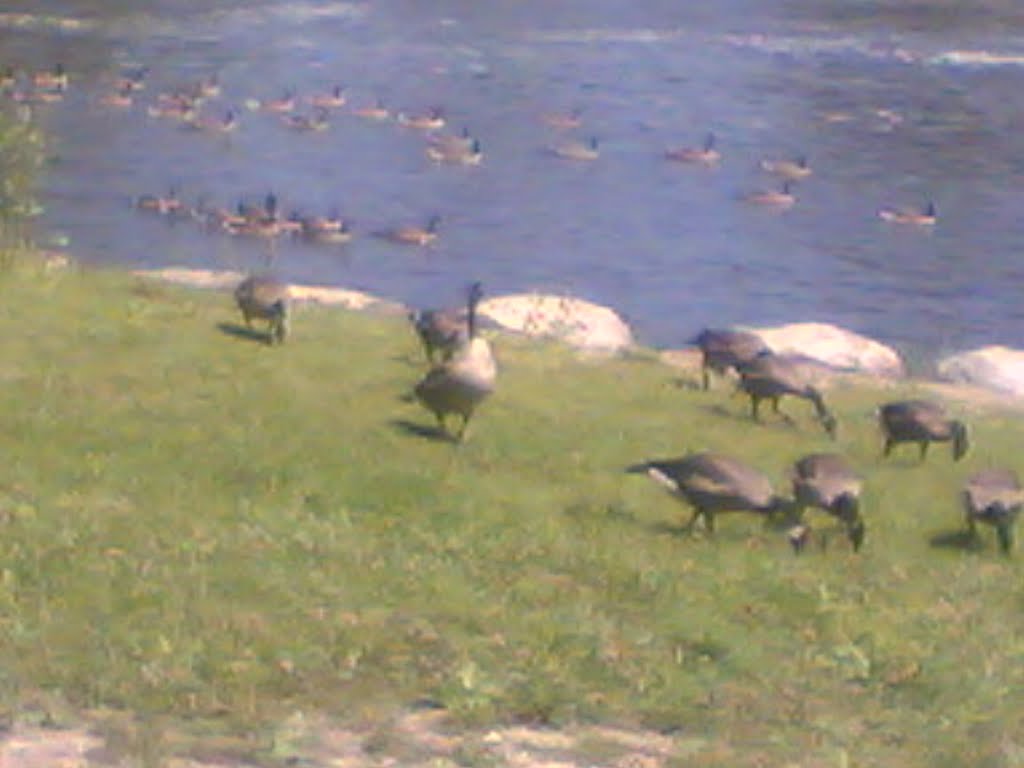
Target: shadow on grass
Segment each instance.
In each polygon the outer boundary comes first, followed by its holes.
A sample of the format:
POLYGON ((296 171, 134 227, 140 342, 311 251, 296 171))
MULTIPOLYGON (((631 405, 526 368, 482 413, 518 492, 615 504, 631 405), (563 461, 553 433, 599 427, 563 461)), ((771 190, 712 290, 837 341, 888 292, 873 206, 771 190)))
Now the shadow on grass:
POLYGON ((977 551, 983 548, 980 537, 971 534, 968 530, 961 528, 961 529, 938 532, 930 537, 929 544, 933 547, 943 549, 956 549, 964 551, 977 551))
POLYGON ((223 333, 227 335, 246 340, 267 344, 271 344, 271 337, 269 332, 262 332, 245 326, 232 323, 226 323, 222 322, 217 324, 218 329, 223 333))
POLYGON ((444 442, 454 444, 460 443, 457 438, 435 425, 426 425, 420 424, 403 419, 391 420, 391 424, 397 429, 407 434, 437 442, 444 442))

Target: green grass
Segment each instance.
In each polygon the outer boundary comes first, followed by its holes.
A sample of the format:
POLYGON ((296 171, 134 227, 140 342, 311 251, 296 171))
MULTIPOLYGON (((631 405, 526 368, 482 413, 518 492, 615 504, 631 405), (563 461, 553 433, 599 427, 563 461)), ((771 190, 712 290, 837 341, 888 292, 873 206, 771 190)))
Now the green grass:
POLYGON ((957 547, 958 489, 969 470, 996 461, 1020 466, 1021 420, 999 412, 967 413, 976 448, 960 465, 939 445, 922 466, 911 448, 882 463, 872 412, 879 400, 914 391, 841 387, 826 395, 841 420, 838 447, 866 474, 867 537, 862 554, 852 555, 837 530, 828 549, 794 557, 782 533, 745 514, 724 516, 713 539, 679 531, 689 512, 650 481, 621 471, 634 461, 704 449, 728 450, 748 459, 782 483, 788 464, 805 452, 831 447, 803 402, 783 402, 797 425, 749 423, 745 404, 721 384, 709 394, 678 385, 679 374, 645 354, 608 362, 581 362, 563 347, 498 336, 499 390, 480 410, 462 446, 425 439, 407 425, 431 426, 430 414, 401 398, 422 373, 421 352, 404 319, 301 305, 289 344, 275 349, 223 330, 239 320, 228 297, 104 272, 53 274, 18 268, 1 274, 0 441, 0 694, 12 713, 45 690, 83 711, 100 708, 145 713, 194 732, 260 733, 296 710, 320 710, 345 719, 373 718, 420 697, 441 700, 463 723, 600 721, 678 730, 709 739, 716 749, 684 764, 822 764, 931 766, 1008 765, 1024 727, 1024 606, 1020 557, 1003 558, 986 529, 980 547, 957 547))

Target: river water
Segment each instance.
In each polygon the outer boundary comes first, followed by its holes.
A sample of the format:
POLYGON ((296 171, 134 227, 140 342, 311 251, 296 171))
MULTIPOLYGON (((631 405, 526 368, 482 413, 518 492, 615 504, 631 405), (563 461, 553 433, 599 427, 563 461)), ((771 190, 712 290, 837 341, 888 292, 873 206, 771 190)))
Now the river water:
POLYGON ((73 79, 64 101, 34 108, 53 137, 53 159, 42 182, 45 213, 36 223, 39 240, 65 236, 80 260, 136 266, 183 265, 240 269, 272 268, 291 280, 353 287, 421 306, 455 302, 467 281, 480 278, 491 295, 527 290, 566 292, 619 309, 645 344, 678 346, 703 326, 818 320, 836 323, 885 341, 918 360, 990 342, 1023 346, 1024 230, 1020 214, 1024 140, 1024 12, 1001 0, 973 4, 969 13, 958 2, 729 0, 713 3, 513 0, 479 3, 465 0, 271 3, 156 0, 143 9, 98 2, 34 2, 4 8, 32 17, 0 16, 0 62, 31 70, 63 62, 73 79), (344 248, 281 240, 273 247, 134 211, 132 198, 174 185, 184 199, 226 205, 276 192, 283 208, 321 214, 336 206, 352 223, 357 237, 344 248), (452 128, 478 136, 486 158, 480 167, 435 166, 425 156, 423 131, 359 118, 350 109, 377 101, 412 114, 440 105, 452 128), (160 91, 216 73, 223 93, 204 107, 212 117, 233 107, 241 123, 228 137, 192 132, 146 113, 160 91), (333 113, 328 131, 307 134, 288 130, 276 116, 245 107, 293 88, 301 96, 325 91, 344 84, 349 104, 333 113), (798 203, 785 213, 743 201, 747 192, 777 185, 759 166, 761 159, 806 156, 814 173, 795 187, 798 203), (148 66, 147 88, 129 109, 102 108, 96 100, 123 67, 148 66), (430 249, 398 246, 367 234, 397 223, 423 224, 433 214, 441 215, 440 237, 430 249), (698 144, 713 130, 723 159, 712 169, 667 162, 666 148, 698 144), (882 206, 923 206, 931 199, 940 213, 932 229, 888 224, 876 215, 882 206), (596 162, 558 159, 545 149, 570 137, 600 142, 596 162), (541 115, 576 109, 583 126, 565 133, 543 124, 541 115))

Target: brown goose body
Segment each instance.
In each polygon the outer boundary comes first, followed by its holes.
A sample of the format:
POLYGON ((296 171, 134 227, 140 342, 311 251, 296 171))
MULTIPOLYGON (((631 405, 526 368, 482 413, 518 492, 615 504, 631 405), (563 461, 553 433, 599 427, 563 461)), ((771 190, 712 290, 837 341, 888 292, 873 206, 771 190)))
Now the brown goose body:
POLYGON ((807 507, 822 509, 837 518, 844 523, 854 551, 858 550, 863 542, 865 527, 860 515, 859 503, 863 480, 842 456, 831 452, 806 455, 794 464, 792 475, 792 486, 796 504, 801 512, 807 507))
POLYGON ((934 402, 922 400, 908 400, 884 404, 879 409, 879 419, 884 438, 883 455, 888 456, 895 445, 908 442, 918 443, 920 447, 920 457, 923 461, 930 442, 952 442, 953 460, 959 460, 965 455, 969 447, 968 433, 965 425, 961 422, 950 418, 942 406, 934 402))
MULTIPOLYGON (((435 363, 435 354, 440 353, 443 359, 449 359, 459 346, 469 339, 468 308, 457 307, 452 308, 419 310, 409 313, 409 319, 423 346, 425 354, 429 363, 435 363)), ((470 301, 475 309, 483 295, 481 286, 478 282, 470 286, 470 301)))
POLYGON ((246 324, 250 327, 254 318, 269 321, 269 341, 283 343, 289 332, 291 295, 290 286, 274 277, 253 275, 243 280, 235 289, 234 296, 246 324))
POLYGON ((1002 551, 1007 554, 1012 547, 1013 527, 1024 503, 1024 494, 1017 473, 1010 469, 1001 467, 981 470, 973 474, 967 479, 962 495, 965 516, 969 532, 972 536, 976 536, 976 522, 982 522, 995 527, 1002 551))
POLYGON ((695 453, 680 458, 648 461, 627 468, 628 472, 646 474, 693 507, 693 515, 688 525, 691 529, 699 518, 703 517, 708 531, 713 531, 715 514, 722 512, 748 511, 770 515, 785 508, 788 503, 776 495, 769 479, 759 471, 733 456, 715 453, 695 453))
POLYGON ((738 365, 737 369, 740 374, 739 388, 748 394, 751 400, 751 413, 754 420, 759 420, 759 407, 762 400, 771 400, 774 412, 779 412, 779 399, 788 395, 810 401, 814 407, 818 418, 829 437, 834 437, 837 425, 834 417, 827 408, 819 390, 809 383, 799 364, 787 358, 772 354, 763 354, 738 365))
POLYGON ((730 329, 718 329, 706 328, 690 342, 702 351, 702 383, 705 390, 710 387, 709 371, 713 371, 719 375, 724 375, 728 370, 770 351, 762 339, 752 332, 730 329))

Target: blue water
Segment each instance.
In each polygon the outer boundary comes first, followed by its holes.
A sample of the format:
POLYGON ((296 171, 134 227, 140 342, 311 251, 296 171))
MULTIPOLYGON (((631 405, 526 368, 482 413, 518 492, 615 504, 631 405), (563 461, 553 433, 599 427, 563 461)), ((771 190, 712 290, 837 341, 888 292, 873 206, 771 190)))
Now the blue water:
POLYGON ((1024 16, 997 3, 962 14, 945 3, 856 2, 823 12, 821 3, 756 0, 693 5, 674 2, 430 2, 375 0, 362 3, 158 2, 120 16, 89 3, 31 3, 30 11, 83 20, 81 30, 0 28, 3 61, 34 70, 63 60, 75 80, 64 103, 37 108, 37 117, 53 132, 56 157, 43 182, 46 213, 37 224, 40 241, 62 233, 83 261, 140 266, 185 265, 239 269, 272 267, 294 281, 344 285, 421 306, 452 302, 469 279, 481 279, 490 294, 530 290, 566 292, 615 307, 631 322, 641 342, 677 346, 702 326, 819 320, 836 323, 890 343, 919 359, 992 342, 1024 347, 1024 258, 1020 178, 1024 160, 1024 16), (357 239, 343 249, 283 240, 274 248, 166 222, 131 209, 133 196, 164 192, 173 182, 186 198, 233 206, 240 197, 259 198, 273 189, 285 208, 321 214, 336 205, 354 224, 357 239), (361 120, 344 107, 324 134, 296 135, 271 115, 245 110, 245 100, 324 91, 344 83, 351 106, 383 100, 393 109, 417 113, 441 105, 455 131, 464 126, 481 140, 486 159, 479 168, 435 167, 424 157, 422 131, 361 120), (145 114, 160 90, 217 72, 225 93, 210 105, 210 115, 234 106, 243 122, 229 139, 192 133, 145 114), (798 203, 783 214, 744 203, 743 193, 776 185, 758 167, 761 159, 807 155, 815 174, 796 187, 798 203), (131 64, 151 67, 147 89, 125 113, 99 107, 95 100, 113 74, 131 64), (435 212, 443 217, 439 241, 428 250, 395 246, 366 234, 397 223, 423 223, 435 212), (717 168, 686 167, 663 160, 665 148, 698 143, 713 130, 724 158, 717 168), (920 206, 935 200, 940 219, 932 231, 887 225, 876 216, 882 206, 920 206), (591 164, 559 160, 544 149, 568 137, 599 140, 601 157, 591 164), (580 108, 584 127, 565 135, 543 125, 542 113, 580 108))

